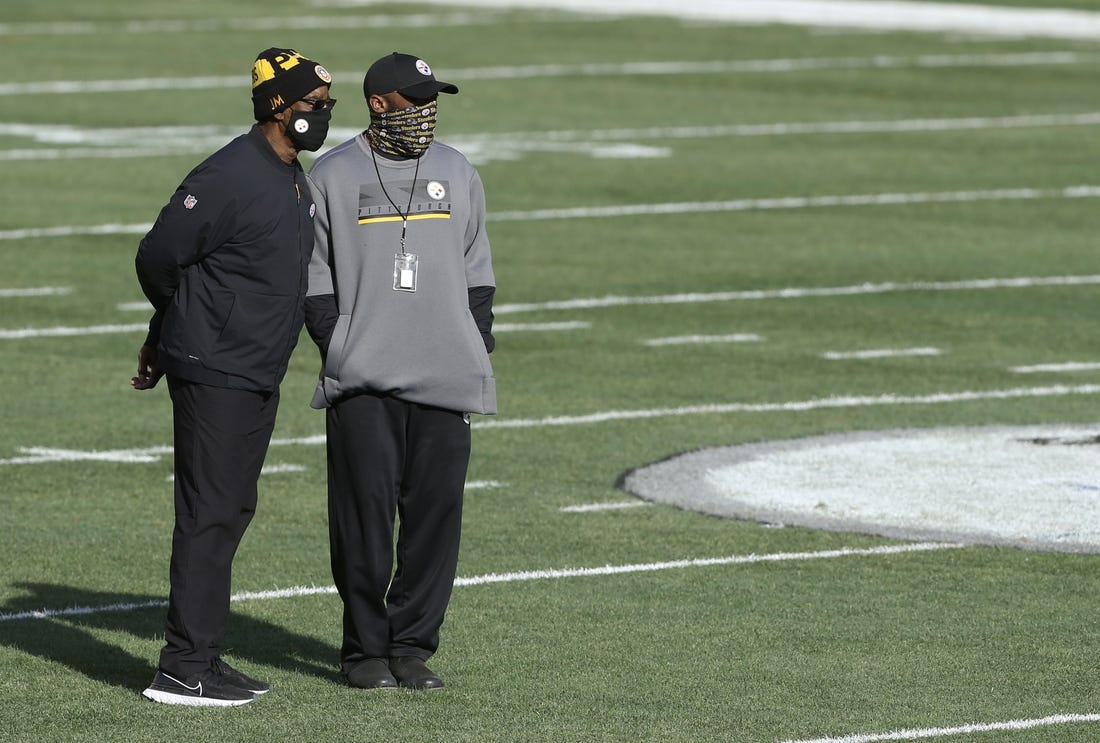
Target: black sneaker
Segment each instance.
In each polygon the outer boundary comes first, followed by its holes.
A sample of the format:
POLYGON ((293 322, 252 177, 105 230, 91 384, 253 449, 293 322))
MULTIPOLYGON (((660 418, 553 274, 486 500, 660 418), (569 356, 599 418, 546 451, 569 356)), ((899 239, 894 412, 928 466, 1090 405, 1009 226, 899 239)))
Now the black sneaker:
POLYGON ((212 667, 181 680, 159 669, 150 685, 142 692, 143 696, 153 701, 161 703, 190 706, 239 706, 255 701, 256 695, 252 692, 241 688, 231 683, 227 678, 212 667))
POLYGON ((270 691, 272 688, 271 684, 248 676, 235 669, 219 657, 212 660, 212 667, 226 679, 231 684, 237 687, 251 692, 256 695, 264 694, 270 691))

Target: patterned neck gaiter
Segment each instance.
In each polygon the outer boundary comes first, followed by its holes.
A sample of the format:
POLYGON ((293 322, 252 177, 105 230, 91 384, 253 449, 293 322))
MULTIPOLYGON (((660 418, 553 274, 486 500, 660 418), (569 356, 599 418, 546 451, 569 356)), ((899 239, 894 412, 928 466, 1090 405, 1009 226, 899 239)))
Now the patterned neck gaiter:
POLYGON ((437 101, 432 101, 426 104, 386 113, 371 112, 371 123, 365 134, 373 148, 382 153, 398 157, 417 158, 423 155, 433 140, 437 119, 437 101))

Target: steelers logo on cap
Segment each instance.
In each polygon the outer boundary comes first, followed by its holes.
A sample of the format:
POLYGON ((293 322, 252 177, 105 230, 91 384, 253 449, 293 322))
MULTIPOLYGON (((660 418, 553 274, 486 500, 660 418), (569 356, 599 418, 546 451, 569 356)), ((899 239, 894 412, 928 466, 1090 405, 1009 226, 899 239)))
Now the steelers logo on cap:
POLYGON ((432 73, 430 66, 423 59, 418 59, 415 63, 416 69, 422 74, 429 77, 432 73))

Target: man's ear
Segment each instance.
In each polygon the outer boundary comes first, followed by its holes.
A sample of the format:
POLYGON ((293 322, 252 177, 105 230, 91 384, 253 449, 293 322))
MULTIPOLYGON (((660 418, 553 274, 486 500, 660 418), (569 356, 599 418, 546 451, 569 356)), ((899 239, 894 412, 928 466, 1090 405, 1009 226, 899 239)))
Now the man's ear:
POLYGON ((390 107, 388 101, 378 94, 372 94, 368 100, 368 106, 371 111, 375 113, 385 113, 389 111, 390 107))

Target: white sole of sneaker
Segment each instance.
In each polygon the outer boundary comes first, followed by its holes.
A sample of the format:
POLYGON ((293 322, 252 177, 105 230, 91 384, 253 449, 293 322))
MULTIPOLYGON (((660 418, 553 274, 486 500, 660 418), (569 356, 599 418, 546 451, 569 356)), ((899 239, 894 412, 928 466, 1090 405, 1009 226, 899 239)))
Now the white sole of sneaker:
POLYGON ((158 703, 185 706, 216 707, 241 706, 252 702, 255 698, 239 700, 229 700, 215 699, 208 697, 194 697, 180 695, 148 688, 141 693, 144 697, 158 703))

